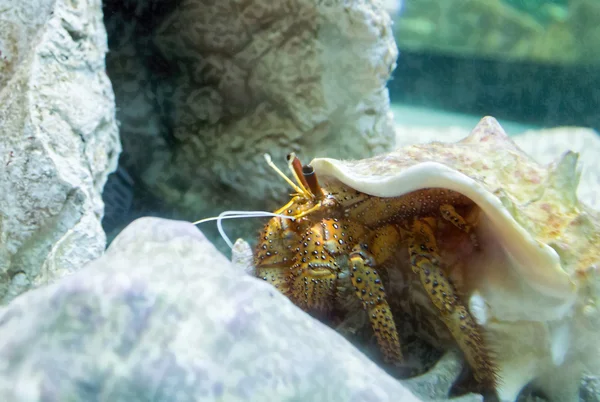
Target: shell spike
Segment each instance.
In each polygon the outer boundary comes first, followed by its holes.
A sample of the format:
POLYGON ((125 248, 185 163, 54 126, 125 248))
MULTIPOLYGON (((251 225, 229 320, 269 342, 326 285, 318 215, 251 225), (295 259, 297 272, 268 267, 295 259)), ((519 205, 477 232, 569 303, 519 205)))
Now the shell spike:
POLYGON ((558 193, 562 195, 567 202, 571 205, 577 205, 577 190, 581 174, 581 170, 578 165, 579 154, 572 151, 567 151, 555 162, 551 164, 549 168, 548 185, 555 189, 558 193))
POLYGON ((510 148, 519 151, 518 147, 495 118, 490 116, 484 116, 479 122, 469 135, 460 142, 466 143, 480 143, 484 142, 491 143, 495 143, 504 148, 510 148))

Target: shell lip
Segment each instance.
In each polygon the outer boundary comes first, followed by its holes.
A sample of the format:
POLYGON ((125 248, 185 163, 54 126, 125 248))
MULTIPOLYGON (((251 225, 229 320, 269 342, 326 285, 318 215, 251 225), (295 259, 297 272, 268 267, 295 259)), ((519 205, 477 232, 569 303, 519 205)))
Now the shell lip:
POLYGON ((337 160, 329 158, 316 158, 311 163, 316 173, 321 177, 330 176, 352 188, 370 195, 381 197, 397 197, 420 189, 436 187, 456 191, 468 197, 475 202, 490 219, 498 232, 506 251, 520 262, 516 268, 521 277, 534 288, 548 296, 559 298, 565 300, 573 300, 577 289, 576 285, 562 268, 559 255, 549 246, 537 240, 518 223, 496 195, 490 192, 481 184, 464 174, 443 164, 436 162, 423 162, 409 167, 398 173, 383 173, 376 180, 372 176, 352 174, 337 160))

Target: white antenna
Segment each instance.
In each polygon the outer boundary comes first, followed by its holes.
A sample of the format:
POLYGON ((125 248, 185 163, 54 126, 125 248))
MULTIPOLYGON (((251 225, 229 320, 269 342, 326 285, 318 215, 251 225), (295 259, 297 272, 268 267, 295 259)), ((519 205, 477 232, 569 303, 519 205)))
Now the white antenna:
POLYGON ((211 221, 217 221, 217 227, 220 235, 230 248, 233 248, 233 244, 226 234, 222 226, 222 220, 225 219, 250 218, 259 217, 277 217, 294 220, 295 218, 290 216, 263 211, 224 211, 216 217, 212 217, 203 219, 193 222, 194 225, 211 221))

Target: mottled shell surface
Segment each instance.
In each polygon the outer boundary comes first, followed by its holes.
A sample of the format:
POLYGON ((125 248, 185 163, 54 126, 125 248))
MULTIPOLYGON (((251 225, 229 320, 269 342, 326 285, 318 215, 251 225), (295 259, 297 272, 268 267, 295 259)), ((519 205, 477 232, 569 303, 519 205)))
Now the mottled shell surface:
POLYGON ((314 159, 311 163, 322 183, 337 180, 359 191, 379 197, 396 197, 422 188, 435 187, 446 188, 466 195, 481 208, 482 215, 476 231, 483 245, 481 253, 469 258, 462 291, 466 294, 471 312, 490 335, 498 360, 499 373, 502 380, 498 390, 501 400, 514 401, 522 388, 531 382, 554 400, 568 401, 576 399, 581 377, 586 372, 600 374, 600 355, 596 335, 600 325, 597 302, 599 292, 598 269, 600 265, 600 219, 598 213, 580 202, 576 195, 579 176, 578 155, 568 151, 556 162, 547 166, 539 165, 516 146, 493 117, 484 117, 467 138, 455 143, 434 143, 404 147, 390 153, 358 161, 345 161, 323 158, 314 159))

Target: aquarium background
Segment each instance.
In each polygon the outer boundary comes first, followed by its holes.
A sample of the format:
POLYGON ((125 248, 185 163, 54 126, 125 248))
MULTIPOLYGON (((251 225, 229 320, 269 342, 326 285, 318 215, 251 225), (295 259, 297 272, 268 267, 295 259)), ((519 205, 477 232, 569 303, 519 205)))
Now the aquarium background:
MULTIPOLYGON (((323 401, 410 400, 409 390, 425 401, 600 402, 600 142, 598 118, 600 0, 539 1, 457 0, 0 0, 0 289, 0 401, 323 401), (264 216, 286 204, 300 190, 289 177, 304 176, 286 162, 291 151, 305 164, 318 157, 333 157, 342 172, 366 177, 339 187, 326 178, 327 166, 312 164, 327 195, 343 204, 319 210, 319 197, 296 197, 284 209, 312 214, 298 225, 264 216), (394 200, 369 198, 352 190, 397 195, 413 184, 443 188, 417 190, 394 200), (211 217, 233 211, 245 215, 222 223, 235 247, 229 248, 211 217)), ((318 196, 318 185, 308 177, 306 185, 318 196)))
POLYGON ((540 127, 570 125, 600 128, 600 27, 600 2, 592 0, 558 1, 528 0, 494 1, 471 1, 467 0, 442 2, 422 0, 408 0, 395 19, 396 39, 401 52, 393 79, 389 85, 392 104, 475 115, 491 114, 498 118, 540 127))
MULTIPOLYGON (((499 120, 509 135, 518 135, 528 129, 573 126, 600 129, 600 2, 595 0, 547 1, 537 0, 407 0, 382 2, 392 16, 394 33, 399 52, 396 67, 388 83, 389 95, 397 126, 424 127, 460 127, 471 130, 482 116, 491 115, 499 120)), ((152 126, 166 138, 166 143, 178 140, 168 127, 172 124, 172 87, 176 85, 177 64, 158 49, 151 35, 182 5, 181 1, 126 2, 105 0, 104 11, 111 53, 107 59, 107 70, 115 84, 117 106, 120 110, 153 107, 152 126), (122 96, 122 76, 142 67, 149 72, 143 89, 147 104, 139 106, 137 98, 122 96), (128 41, 133 42, 140 67, 127 67, 132 62, 121 46, 128 41)), ((199 209, 196 216, 192 208, 179 209, 148 188, 131 168, 126 127, 121 132, 124 148, 119 168, 110 178, 103 193, 106 209, 103 224, 110 242, 120 230, 137 217, 149 215, 188 220, 206 218, 209 212, 199 209)), ((232 238, 255 232, 262 222, 226 223, 225 227, 232 238)), ((202 230, 227 254, 228 250, 211 222, 202 226, 202 230)), ((232 206, 242 210, 261 204, 257 201, 238 199, 232 206)), ((229 187, 216 184, 214 191, 238 197, 229 187)), ((264 203, 263 209, 271 210, 275 204, 264 203)), ((140 128, 148 123, 146 118, 140 118, 140 128)), ((217 215, 219 209, 209 211, 217 215)))

